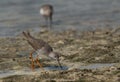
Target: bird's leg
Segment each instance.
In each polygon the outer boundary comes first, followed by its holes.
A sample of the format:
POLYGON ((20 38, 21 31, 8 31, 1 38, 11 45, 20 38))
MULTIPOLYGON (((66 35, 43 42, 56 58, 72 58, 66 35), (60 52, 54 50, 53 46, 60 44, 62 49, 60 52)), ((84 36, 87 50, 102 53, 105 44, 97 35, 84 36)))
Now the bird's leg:
POLYGON ((34 64, 34 59, 32 59, 32 65, 31 63, 32 71, 34 71, 34 67, 35 69, 34 64))
POLYGON ((31 52, 29 57, 31 60, 31 67, 33 72, 34 70, 35 67, 34 66, 34 60, 32 56, 32 55, 34 52, 35 51, 31 52))
POLYGON ((48 27, 48 17, 44 16, 45 20, 45 27, 48 27))
POLYGON ((50 16, 49 19, 49 27, 51 30, 52 26, 52 16, 50 16))
POLYGON ((62 66, 58 58, 57 60, 60 68, 62 69, 62 66))
POLYGON ((39 62, 38 57, 37 55, 36 62, 39 66, 41 68, 44 70, 42 64, 39 62))

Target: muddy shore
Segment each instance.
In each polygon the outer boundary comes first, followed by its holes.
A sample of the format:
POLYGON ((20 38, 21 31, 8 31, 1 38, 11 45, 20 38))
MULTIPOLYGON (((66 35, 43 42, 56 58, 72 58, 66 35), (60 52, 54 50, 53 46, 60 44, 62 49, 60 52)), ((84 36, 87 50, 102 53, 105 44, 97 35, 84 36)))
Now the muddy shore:
MULTIPOLYGON (((67 67, 67 69, 65 70, 48 70, 44 71, 40 70, 40 72, 35 72, 35 71, 30 74, 22 75, 13 75, 5 77, 0 78, 0 82, 50 82, 62 82, 66 81, 66 82, 70 81, 81 82, 120 82, 120 34, 119 32, 112 34, 114 35, 109 35, 109 33, 113 30, 111 29, 97 29, 93 31, 86 31, 82 32, 75 30, 72 29, 59 32, 46 30, 47 29, 43 29, 40 31, 35 33, 32 31, 30 31, 33 36, 37 38, 40 38, 47 42, 53 47, 54 51, 58 52, 61 54, 60 61, 61 62, 63 66, 67 67), (104 64, 113 64, 111 66, 93 69, 86 68, 84 69, 80 69, 80 66, 83 66, 93 64, 99 64, 97 63, 104 64)), ((30 68, 30 64, 29 53, 33 50, 31 46, 27 43, 22 34, 18 35, 18 36, 10 38, 11 37, 0 38, 0 75, 2 75, 3 71, 16 70, 21 70, 24 68, 30 68)), ((45 68, 46 67, 53 66, 57 67, 58 66, 56 62, 57 61, 52 61, 45 58, 44 58, 40 60, 45 68)), ((39 68, 36 64, 35 68, 37 69, 39 68)))

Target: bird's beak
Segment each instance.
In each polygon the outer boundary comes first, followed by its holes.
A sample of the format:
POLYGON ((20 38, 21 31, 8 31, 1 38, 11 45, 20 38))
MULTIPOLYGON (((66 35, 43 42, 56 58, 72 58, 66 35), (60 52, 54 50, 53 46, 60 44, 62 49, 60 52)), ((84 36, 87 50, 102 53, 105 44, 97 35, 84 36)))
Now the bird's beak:
POLYGON ((59 59, 57 60, 60 68, 62 69, 61 63, 60 63, 59 59))

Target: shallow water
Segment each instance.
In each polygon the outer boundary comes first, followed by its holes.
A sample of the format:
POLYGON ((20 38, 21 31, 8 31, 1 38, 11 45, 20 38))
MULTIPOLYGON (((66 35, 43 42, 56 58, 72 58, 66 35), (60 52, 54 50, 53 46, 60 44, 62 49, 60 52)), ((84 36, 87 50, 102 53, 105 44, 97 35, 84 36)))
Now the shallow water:
POLYGON ((57 66, 48 66, 50 67, 45 67, 46 70, 68 70, 68 67, 66 66, 62 66, 62 68, 61 68, 57 66))
MULTIPOLYGON (((41 69, 40 68, 38 69, 39 68, 35 69, 34 73, 33 70, 32 72, 30 68, 24 68, 20 70, 3 70, 5 71, 0 70, 0 78, 2 78, 15 75, 32 75, 38 73, 42 72, 40 71, 41 69)), ((84 66, 79 66, 81 67, 77 69, 100 69, 105 67, 109 67, 115 65, 113 63, 111 64, 107 63, 109 64, 92 64, 84 66)), ((44 67, 45 70, 68 70, 69 67, 65 66, 61 66, 64 68, 60 69, 62 68, 55 66, 50 66, 48 67, 44 67)))
POLYGON ((111 63, 106 64, 102 64, 98 63, 100 64, 95 63, 97 64, 92 64, 84 66, 80 66, 80 69, 98 69, 106 67, 109 67, 115 65, 113 63, 109 64, 111 63))
POLYGON ((39 14, 39 9, 42 4, 44 4, 48 3, 53 5, 54 7, 55 12, 54 15, 54 29, 64 29, 73 28, 88 29, 86 28, 93 29, 99 27, 99 28, 110 27, 116 27, 120 25, 120 0, 66 0, 68 1, 62 0, 0 0, 0 36, 14 36, 22 32, 23 30, 31 28, 32 29, 39 29, 42 24, 43 26, 44 21, 42 17, 39 14))
MULTIPOLYGON (((33 71, 29 68, 24 68, 20 70, 3 70, 5 71, 0 70, 0 78, 2 78, 15 75, 32 75, 37 73, 37 74, 41 72, 40 70, 42 69, 38 68, 33 71)), ((62 66, 62 69, 60 67, 54 66, 50 66, 48 67, 44 67, 45 70, 66 70, 69 68, 65 66, 62 66)))

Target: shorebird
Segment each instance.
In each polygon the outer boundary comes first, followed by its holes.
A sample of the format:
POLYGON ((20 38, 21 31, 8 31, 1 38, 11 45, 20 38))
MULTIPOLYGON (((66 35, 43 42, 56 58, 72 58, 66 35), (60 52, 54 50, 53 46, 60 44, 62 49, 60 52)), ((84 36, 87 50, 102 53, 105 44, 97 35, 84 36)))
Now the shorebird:
POLYGON ((53 10, 53 6, 49 4, 44 4, 46 5, 41 6, 40 10, 40 14, 45 18, 46 26, 50 28, 52 27, 52 22, 53 10))
POLYGON ((34 51, 30 53, 30 58, 32 62, 31 65, 32 70, 34 70, 34 62, 36 62, 42 69, 42 65, 39 61, 39 57, 42 55, 44 55, 52 59, 57 61, 61 69, 62 69, 62 67, 60 63, 59 56, 60 56, 59 53, 53 51, 53 49, 48 43, 41 39, 37 39, 32 36, 31 35, 29 32, 24 32, 23 30, 23 35, 24 35, 27 41, 32 47, 34 50, 34 51), (35 53, 36 51, 37 55, 32 54, 35 53))

